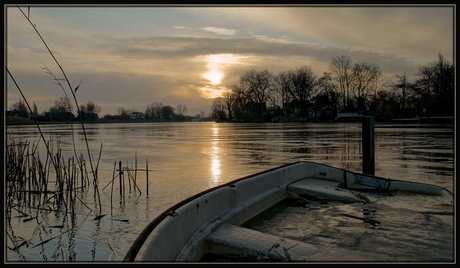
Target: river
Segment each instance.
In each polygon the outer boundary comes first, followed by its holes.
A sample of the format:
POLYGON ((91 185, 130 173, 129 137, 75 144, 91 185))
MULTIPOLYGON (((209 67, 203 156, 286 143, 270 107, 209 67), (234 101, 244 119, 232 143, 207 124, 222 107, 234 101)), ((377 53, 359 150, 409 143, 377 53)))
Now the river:
MULTIPOLYGON (((102 219, 93 220, 99 213, 92 188, 77 195, 82 204, 77 206, 75 217, 71 220, 58 213, 39 213, 31 209, 23 212, 38 216, 36 220, 24 222, 24 217, 12 217, 5 229, 6 235, 31 242, 28 246, 22 246, 19 251, 13 251, 11 239, 5 238, 5 262, 120 262, 134 240, 147 224, 164 210, 191 195, 238 178, 288 163, 305 160, 321 163, 358 172, 362 172, 362 123, 345 122, 317 123, 270 123, 258 124, 246 123, 178 122, 170 123, 157 122, 153 123, 107 123, 85 124, 86 140, 80 124, 40 124, 40 129, 55 151, 60 150, 67 159, 75 155, 74 146, 78 155, 82 154, 88 160, 87 140, 95 164, 101 152, 97 175, 101 202, 102 219), (121 160, 123 167, 136 168, 135 177, 137 188, 128 187, 130 180, 125 171, 123 183, 113 175, 121 160), (124 185, 124 195, 120 196, 120 184, 124 185), (58 225, 62 228, 51 228, 58 225)), ((455 182, 454 125, 410 123, 375 123, 375 175, 390 178, 435 184, 454 192, 455 182)), ((7 126, 6 131, 8 140, 19 140, 37 143, 40 137, 37 126, 7 126)), ((46 152, 42 140, 38 146, 42 155, 46 152)))

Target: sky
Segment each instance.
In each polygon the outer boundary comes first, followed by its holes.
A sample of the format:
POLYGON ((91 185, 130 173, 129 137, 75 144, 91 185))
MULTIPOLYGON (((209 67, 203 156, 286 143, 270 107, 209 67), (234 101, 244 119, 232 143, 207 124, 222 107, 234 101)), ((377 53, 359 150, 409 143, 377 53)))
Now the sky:
POLYGON ((203 112, 207 115, 211 110, 212 100, 231 90, 245 73, 252 69, 258 71, 267 70, 273 74, 308 66, 318 78, 329 71, 328 66, 334 56, 348 55, 354 62, 366 62, 378 65, 387 79, 395 79, 396 75, 406 74, 410 78, 414 77, 419 67, 437 60, 439 54, 455 66, 455 5, 356 6, 352 5, 256 6, 45 6, 28 6, 4 5, 5 30, 4 45, 5 65, 11 76, 5 71, 5 109, 22 99, 21 92, 31 106, 35 103, 39 113, 47 111, 66 93, 73 100, 61 68, 66 75, 72 88, 79 86, 76 95, 79 105, 92 102, 101 108, 99 116, 118 114, 119 108, 144 112, 148 105, 157 102, 174 107, 180 104, 187 106, 186 115, 194 116, 203 112), (57 64, 28 20, 27 15, 60 65, 57 64), (62 83, 64 91, 56 82, 55 78, 62 83))

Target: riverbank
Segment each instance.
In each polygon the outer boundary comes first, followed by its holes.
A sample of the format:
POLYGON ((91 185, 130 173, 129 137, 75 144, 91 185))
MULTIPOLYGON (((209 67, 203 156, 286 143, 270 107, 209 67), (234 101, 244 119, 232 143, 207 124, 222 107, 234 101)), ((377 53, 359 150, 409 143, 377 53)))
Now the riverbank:
POLYGON ((14 116, 6 116, 5 125, 31 125, 35 124, 35 121, 29 118, 20 117, 14 116))
MULTIPOLYGON (((426 117, 414 119, 393 119, 389 121, 383 121, 381 122, 402 123, 424 123, 447 124, 454 124, 454 117, 450 116, 444 117, 426 117)), ((6 116, 5 125, 35 125, 35 120, 28 118, 13 116, 6 116)), ((153 122, 166 122, 166 121, 154 119, 147 119, 125 120, 114 120, 100 119, 94 122, 84 122, 87 123, 130 123, 153 122)), ((38 124, 68 124, 68 121, 39 121, 38 124)), ((324 122, 338 122, 333 120, 328 121, 321 121, 324 122)), ((80 123, 79 121, 75 121, 72 123, 80 123)), ((300 122, 305 123, 305 121, 295 121, 300 122)))

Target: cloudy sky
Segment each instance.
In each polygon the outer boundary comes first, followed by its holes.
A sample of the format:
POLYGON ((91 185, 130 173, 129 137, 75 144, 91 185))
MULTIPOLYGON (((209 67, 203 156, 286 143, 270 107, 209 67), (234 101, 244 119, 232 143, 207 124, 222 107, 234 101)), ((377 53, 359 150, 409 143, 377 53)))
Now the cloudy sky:
MULTIPOLYGON (((175 107, 181 103, 188 108, 186 115, 195 115, 201 112, 209 113, 212 99, 231 89, 245 72, 254 69, 259 71, 267 70, 274 74, 309 65, 318 78, 327 70, 333 56, 348 55, 355 62, 376 63, 388 79, 405 73, 412 78, 420 66, 437 60, 439 52, 450 62, 454 64, 454 5, 440 6, 290 6, 252 7, 200 6, 32 6, 29 14, 27 7, 5 6, 5 64, 30 104, 35 103, 39 112, 47 111, 64 93, 44 68, 48 68, 58 79, 64 78, 59 67, 50 55, 40 38, 24 15, 28 15, 64 70, 73 88, 81 84, 76 94, 79 104, 85 104, 91 100, 101 108, 100 116, 117 114, 119 108, 144 112, 148 104, 158 102, 175 107)), ((6 110, 22 97, 10 77, 6 75, 6 110)))

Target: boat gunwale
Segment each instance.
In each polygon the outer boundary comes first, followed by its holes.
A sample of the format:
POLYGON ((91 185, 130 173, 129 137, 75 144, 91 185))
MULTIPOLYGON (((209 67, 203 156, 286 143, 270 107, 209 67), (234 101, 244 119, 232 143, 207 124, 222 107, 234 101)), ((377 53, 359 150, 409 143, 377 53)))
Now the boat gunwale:
MULTIPOLYGON (((123 261, 126 262, 131 262, 135 261, 136 256, 146 240, 151 233, 164 219, 170 215, 169 212, 177 210, 181 207, 198 198, 206 194, 221 188, 230 187, 235 183, 272 171, 280 169, 300 163, 304 163, 307 161, 296 161, 298 162, 290 163, 286 164, 256 173, 245 176, 223 184, 208 189, 200 192, 185 199, 175 204, 164 211, 160 214, 146 226, 136 239, 133 244, 129 249, 126 254, 123 261)), ((317 164, 312 162, 307 162, 310 163, 317 164)))
MULTIPOLYGON (((123 262, 134 262, 139 252, 147 239, 159 224, 163 222, 170 214, 171 211, 175 211, 189 203, 209 193, 225 187, 232 187, 236 183, 256 177, 263 174, 301 164, 310 164, 318 166, 323 166, 327 168, 332 168, 338 170, 342 170, 354 176, 361 175, 393 182, 405 182, 437 187, 451 194, 452 196, 447 198, 452 200, 453 195, 450 191, 442 187, 430 184, 392 179, 358 172, 351 171, 319 163, 308 161, 298 161, 289 163, 278 166, 252 174, 228 182, 205 190, 195 194, 173 205, 161 213, 146 226, 138 236, 125 255, 123 262)), ((296 182, 294 181, 288 184, 296 182)))

